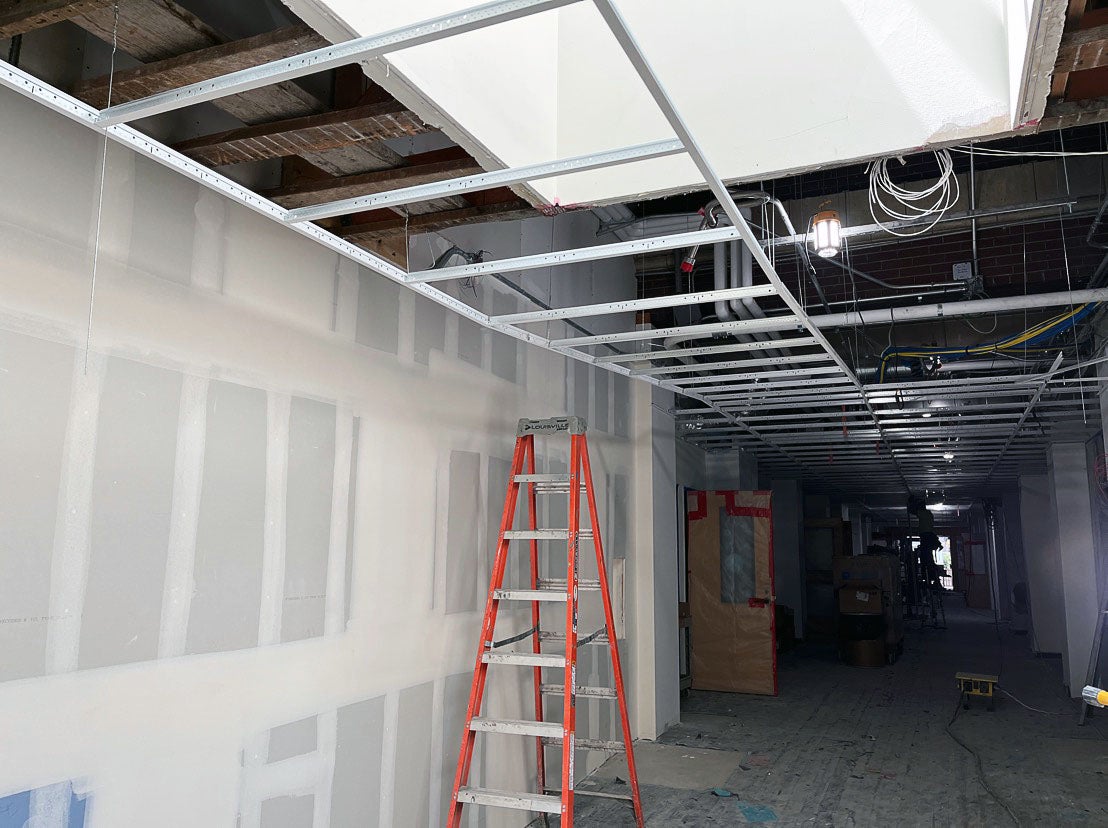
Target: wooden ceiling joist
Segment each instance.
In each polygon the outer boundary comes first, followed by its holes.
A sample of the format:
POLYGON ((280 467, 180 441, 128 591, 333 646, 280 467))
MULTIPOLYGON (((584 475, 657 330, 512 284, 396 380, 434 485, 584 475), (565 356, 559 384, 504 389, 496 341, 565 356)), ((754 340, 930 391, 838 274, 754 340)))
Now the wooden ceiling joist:
MULTIPOLYGON (((408 161, 384 143, 387 139, 424 133, 430 129, 413 113, 390 98, 370 100, 357 106, 346 100, 341 111, 328 111, 328 105, 294 82, 286 81, 213 101, 212 105, 241 120, 247 127, 189 141, 179 149, 212 167, 249 160, 300 157, 329 178, 301 181, 289 186, 304 188, 303 199, 314 188, 319 201, 343 197, 344 188, 363 187, 350 193, 386 190, 423 180, 413 168, 433 160, 408 161), (389 170, 378 180, 372 173, 389 170)), ((117 36, 119 49, 147 65, 115 74, 112 93, 113 104, 326 45, 324 40, 303 25, 233 42, 173 0, 118 0, 118 24, 112 0, 99 0, 95 4, 76 3, 72 22, 108 43, 117 36)), ((468 206, 463 198, 449 198, 407 207, 409 214, 435 210, 457 210, 468 206)), ((77 93, 99 106, 106 103, 106 77, 85 82, 77 93)), ((479 171, 475 165, 442 172, 443 178, 479 171)), ((360 75, 360 67, 350 67, 360 75)))
MULTIPOLYGON (((118 33, 119 49, 140 60, 159 62, 176 58, 185 59, 199 50, 225 44, 225 39, 220 34, 172 0, 121 0, 118 33)), ((249 125, 324 113, 328 107, 295 82, 286 81, 213 101, 213 105, 249 125)), ((399 166, 403 160, 400 155, 382 143, 360 142, 316 153, 297 153, 318 168, 331 175, 338 176, 399 166)), ((113 11, 109 9, 77 18, 73 21, 108 43, 112 41, 114 21, 113 11)), ((113 87, 113 101, 119 101, 113 87)))
POLYGON ((287 208, 296 208, 373 194, 482 172, 480 165, 470 158, 422 164, 413 164, 399 168, 303 183, 260 193, 287 208))
POLYGON ((355 244, 377 242, 393 237, 439 231, 466 224, 517 220, 535 217, 541 215, 538 210, 519 198, 494 204, 426 213, 405 218, 386 219, 338 228, 337 233, 346 240, 355 244))
POLYGON ((320 152, 362 142, 380 142, 384 139, 419 134, 429 129, 413 112, 394 100, 382 103, 252 126, 181 142, 175 148, 192 158, 213 166, 320 152))
POLYGON ((0 38, 8 38, 19 35, 110 6, 112 0, 80 0, 76 2, 69 0, 0 0, 0 38))
POLYGON ((1055 74, 1069 73, 1108 66, 1108 24, 1071 32, 1063 34, 1055 66, 1055 74))
POLYGON ((195 15, 171 0, 118 0, 118 25, 111 2, 102 3, 101 7, 72 18, 72 22, 109 44, 116 34, 120 49, 140 61, 147 63, 162 60, 223 43, 226 39, 195 15))
POLYGON ((1108 98, 1097 98, 1085 100, 1052 102, 1048 103, 1043 117, 1037 126, 1039 132, 1058 130, 1084 125, 1097 124, 1108 122, 1108 98))
MULTIPOLYGON (((285 28, 230 43, 217 45, 116 73, 111 83, 112 104, 118 104, 256 66, 270 61, 289 57, 328 45, 326 41, 307 26, 300 25, 285 28)), ((106 75, 80 83, 75 91, 76 96, 97 107, 106 106, 110 78, 106 75)))

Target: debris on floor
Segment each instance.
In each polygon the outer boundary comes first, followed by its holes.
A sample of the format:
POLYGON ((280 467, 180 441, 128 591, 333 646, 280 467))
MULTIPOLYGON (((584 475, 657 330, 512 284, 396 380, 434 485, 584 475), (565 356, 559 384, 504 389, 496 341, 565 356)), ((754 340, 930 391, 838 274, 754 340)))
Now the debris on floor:
POLYGON ((776 821, 777 816, 773 809, 767 806, 752 804, 740 801, 737 804, 740 812, 748 823, 762 823, 776 821))

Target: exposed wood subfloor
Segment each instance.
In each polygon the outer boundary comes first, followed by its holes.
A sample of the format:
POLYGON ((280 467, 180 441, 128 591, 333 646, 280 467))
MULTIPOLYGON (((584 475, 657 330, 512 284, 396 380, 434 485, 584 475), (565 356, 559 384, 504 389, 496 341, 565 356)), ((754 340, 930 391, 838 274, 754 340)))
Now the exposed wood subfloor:
MULTIPOLYGON (((1108 825, 1105 775, 1108 771, 1108 711, 1101 711, 1083 728, 1076 726, 1077 703, 1069 700, 1062 685, 1060 660, 1032 657, 1026 637, 1013 635, 1002 624, 1000 648, 990 616, 956 606, 958 598, 949 598, 947 630, 908 631, 904 655, 895 666, 876 669, 851 668, 838 662, 828 648, 808 645, 780 660, 780 696, 772 698, 693 691, 685 702, 681 724, 668 730, 656 744, 641 743, 636 747, 648 826, 750 825, 740 806, 769 809, 776 818, 766 826, 1007 826, 1017 824, 979 783, 973 757, 945 732, 958 700, 952 676, 960 670, 1000 674, 1002 686, 1029 705, 1065 715, 1032 713, 1002 694, 993 713, 979 699, 960 711, 951 729, 980 755, 987 784, 1008 804, 1021 825, 1108 825), (732 791, 728 799, 711 794, 714 786, 732 791)), ((578 797, 577 826, 629 826, 634 824, 624 803, 578 797)), ((612 759, 578 788, 627 793, 625 765, 621 756, 612 759)), ((751 810, 754 820, 771 812, 751 810)))

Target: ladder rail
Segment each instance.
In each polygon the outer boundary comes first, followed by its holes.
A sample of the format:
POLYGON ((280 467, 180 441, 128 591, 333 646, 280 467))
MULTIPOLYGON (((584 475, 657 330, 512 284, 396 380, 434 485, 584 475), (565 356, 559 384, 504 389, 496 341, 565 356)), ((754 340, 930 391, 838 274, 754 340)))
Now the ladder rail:
POLYGON ((474 678, 467 706, 457 768, 454 781, 448 823, 449 828, 459 828, 462 814, 462 804, 457 795, 469 776, 475 743, 476 734, 471 728, 472 719, 478 714, 483 697, 488 667, 483 658, 484 654, 492 646, 499 602, 494 592, 502 586, 510 541, 504 537, 513 522, 518 501, 519 485, 514 482, 514 475, 521 473, 529 448, 533 456, 533 441, 517 440, 512 462, 510 481, 506 495, 504 510, 499 531, 497 549, 487 597, 483 623, 475 661, 474 678))
POLYGON ((563 713, 563 731, 561 773, 561 786, 562 804, 561 827, 572 828, 574 813, 574 742, 576 723, 576 698, 575 694, 577 653, 578 587, 580 508, 581 443, 584 435, 573 433, 571 437, 568 522, 566 591, 567 589, 563 713))
MULTIPOLYGON (((535 721, 543 721, 542 667, 536 666, 533 671, 533 685, 535 721)), ((539 542, 534 538, 529 543, 530 587, 533 591, 539 588, 539 542)), ((529 529, 533 532, 537 529, 537 507, 536 484, 532 479, 525 483, 527 491, 529 529)), ((544 747, 541 738, 536 738, 536 763, 537 789, 540 793, 545 790, 546 782, 544 747)), ((533 600, 531 607, 533 652, 537 654, 541 652, 541 640, 539 634, 541 607, 539 602, 533 600)), ((525 472, 533 477, 536 472, 534 434, 527 434, 522 439, 530 446, 525 472)))
POLYGON ((619 710, 635 818, 638 828, 643 828, 644 822, 638 780, 626 703, 620 657, 616 634, 604 553, 594 492, 590 460, 586 448, 582 458, 586 493, 592 526, 598 575, 608 638, 612 643, 609 649, 619 710))

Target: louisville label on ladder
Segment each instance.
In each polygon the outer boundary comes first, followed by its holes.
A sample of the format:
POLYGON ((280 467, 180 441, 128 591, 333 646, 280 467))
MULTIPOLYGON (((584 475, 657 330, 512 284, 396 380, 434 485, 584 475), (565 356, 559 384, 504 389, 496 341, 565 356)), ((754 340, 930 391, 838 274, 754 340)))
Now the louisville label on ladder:
POLYGON ((586 422, 577 416, 537 420, 520 420, 483 621, 447 824, 451 828, 459 828, 464 804, 559 815, 562 828, 574 825, 574 749, 625 750, 631 795, 615 797, 630 800, 636 823, 641 828, 643 819, 609 588, 585 432, 586 422), (536 789, 530 792, 474 787, 468 785, 477 734, 489 739, 482 747, 485 756, 496 755, 496 740, 508 735, 536 739, 536 789), (530 720, 501 719, 482 712, 489 669, 494 666, 500 669, 531 668, 535 717, 530 720), (618 705, 622 742, 576 738, 576 706, 578 697, 618 705), (587 644, 599 645, 610 655, 614 687, 577 685, 578 648, 587 644), (562 435, 570 436, 570 458, 568 474, 536 474, 535 435, 562 435), (604 626, 584 637, 578 638, 578 597, 579 591, 598 592, 603 604, 604 626), (519 541, 526 542, 529 553, 529 589, 513 589, 503 586, 509 555, 519 541), (568 497, 568 527, 538 528, 537 501, 539 496, 568 497), (496 639, 496 622, 502 603, 508 608, 530 605, 530 629, 496 639), (558 541, 566 543, 566 578, 542 578, 542 559, 558 541), (591 542, 596 556, 597 581, 581 580, 579 546, 581 540, 591 542), (545 751, 548 747, 560 750, 561 783, 552 787, 546 778, 545 751), (542 630, 543 605, 550 607, 565 604, 563 629, 542 630), (522 492, 527 502, 527 528, 512 528, 522 492), (547 719, 545 699, 556 699, 561 708, 561 721, 547 719), (561 671, 560 683, 543 681, 543 669, 561 671), (585 495, 589 529, 581 530, 581 494, 585 495), (560 645, 560 652, 547 652, 542 645, 560 645))

